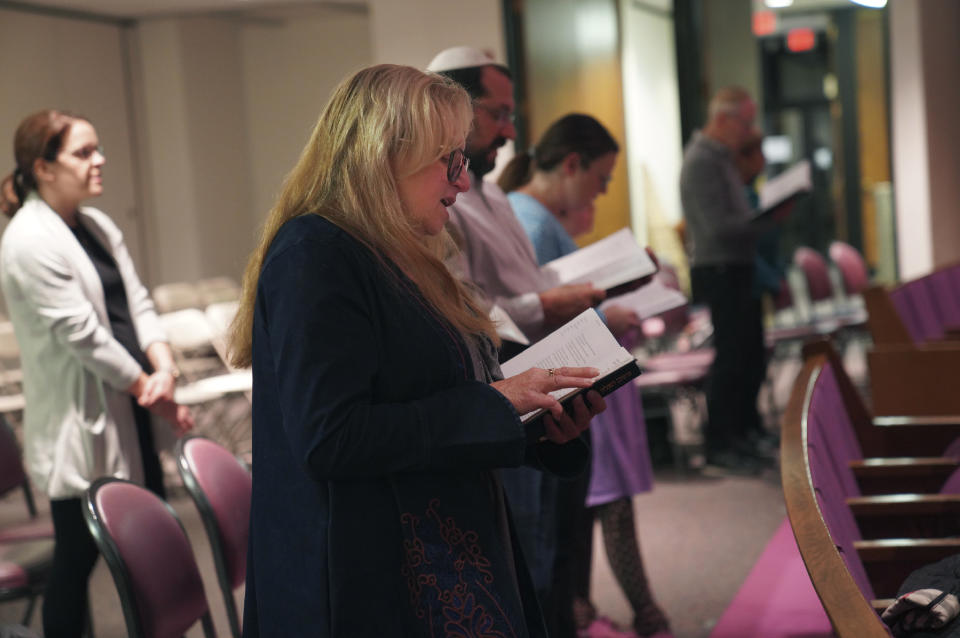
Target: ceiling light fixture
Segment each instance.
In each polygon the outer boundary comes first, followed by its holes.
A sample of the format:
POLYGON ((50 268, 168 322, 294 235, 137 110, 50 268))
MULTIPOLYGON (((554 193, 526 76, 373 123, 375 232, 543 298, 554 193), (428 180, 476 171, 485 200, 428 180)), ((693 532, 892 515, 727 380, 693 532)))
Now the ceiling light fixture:
POLYGON ((865 7, 878 9, 883 8, 887 5, 887 0, 850 0, 852 3, 860 5, 865 7))
POLYGON ((766 7, 774 9, 779 8, 783 8, 791 6, 793 4, 793 0, 763 0, 766 7))

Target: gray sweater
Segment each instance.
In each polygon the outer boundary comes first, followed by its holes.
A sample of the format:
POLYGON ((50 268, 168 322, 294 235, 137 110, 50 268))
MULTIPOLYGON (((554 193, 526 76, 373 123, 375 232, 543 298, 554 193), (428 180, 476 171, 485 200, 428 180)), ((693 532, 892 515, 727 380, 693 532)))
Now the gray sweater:
POLYGON ((680 193, 692 266, 732 264, 753 264, 755 255, 755 240, 760 228, 752 222, 754 213, 747 199, 745 188, 735 164, 732 151, 726 146, 697 131, 686 148, 680 178, 680 193))

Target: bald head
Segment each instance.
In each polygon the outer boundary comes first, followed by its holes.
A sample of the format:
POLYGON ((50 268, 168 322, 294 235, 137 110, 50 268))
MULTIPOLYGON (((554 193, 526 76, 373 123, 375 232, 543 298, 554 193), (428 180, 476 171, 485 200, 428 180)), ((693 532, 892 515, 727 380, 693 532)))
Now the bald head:
POLYGON ((737 152, 746 141, 752 130, 756 113, 756 105, 748 92, 741 87, 733 86, 719 89, 708 104, 708 121, 703 133, 737 152))

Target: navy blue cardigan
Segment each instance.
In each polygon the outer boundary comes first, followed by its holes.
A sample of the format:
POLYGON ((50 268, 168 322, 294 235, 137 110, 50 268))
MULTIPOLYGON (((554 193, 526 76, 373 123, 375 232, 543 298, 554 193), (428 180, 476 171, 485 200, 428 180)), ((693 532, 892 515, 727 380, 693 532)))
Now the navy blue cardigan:
POLYGON ((431 313, 409 279, 394 275, 364 246, 326 219, 307 214, 285 223, 270 247, 259 279, 253 331, 253 497, 243 636, 325 637, 338 636, 545 635, 542 618, 492 469, 523 464, 527 448, 518 415, 505 398, 488 385, 474 380, 470 355, 457 333, 431 313))

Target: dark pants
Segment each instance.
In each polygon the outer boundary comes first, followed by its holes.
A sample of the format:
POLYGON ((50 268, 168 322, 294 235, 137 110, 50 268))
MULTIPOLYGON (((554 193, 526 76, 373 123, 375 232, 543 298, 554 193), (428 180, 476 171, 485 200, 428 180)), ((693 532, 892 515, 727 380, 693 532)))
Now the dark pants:
POLYGON ((752 295, 754 268, 752 264, 698 266, 690 269, 694 300, 709 305, 714 331, 714 345, 716 353, 707 390, 708 424, 705 433, 705 441, 708 455, 725 450, 743 449, 748 435, 763 431, 757 407, 757 399, 766 371, 766 361, 762 321, 762 308, 760 300, 752 295))
MULTIPOLYGON (((85 523, 82 508, 82 498, 51 499, 51 513, 54 530, 55 545, 53 563, 45 592, 42 612, 45 638, 79 638, 82 633, 88 608, 88 581, 99 554, 98 549, 85 523)), ((135 418, 145 478, 146 487, 164 499, 163 473, 154 444, 149 413, 133 400, 135 418)))
MULTIPOLYGON (((556 511, 557 540, 552 585, 548 598, 543 604, 549 635, 553 638, 576 638, 576 629, 573 611, 573 602, 575 598, 589 599, 590 576, 592 559, 593 521, 593 512, 585 506, 592 468, 588 466, 582 473, 572 480, 561 480, 558 485, 556 511)), ((589 430, 581 435, 589 444, 589 430)))
POLYGON ((140 405, 132 397, 133 408, 144 475, 144 486, 161 498, 166 498, 162 466, 156 448, 152 427, 152 421, 149 411, 140 405))
POLYGON ((87 587, 89 578, 98 556, 98 550, 86 526, 82 511, 82 498, 51 499, 51 513, 55 537, 55 545, 53 563, 44 597, 42 616, 45 638, 76 638, 81 636, 88 607, 87 587))

